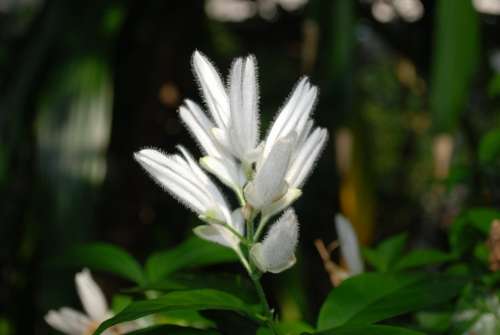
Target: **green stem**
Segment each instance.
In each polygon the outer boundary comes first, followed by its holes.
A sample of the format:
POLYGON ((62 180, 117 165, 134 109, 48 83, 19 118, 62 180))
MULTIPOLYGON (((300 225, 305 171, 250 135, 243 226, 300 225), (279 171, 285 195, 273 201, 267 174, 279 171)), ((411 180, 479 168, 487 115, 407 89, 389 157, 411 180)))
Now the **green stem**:
POLYGON ((258 276, 254 273, 250 273, 250 276, 257 292, 259 299, 260 300, 262 305, 264 306, 266 314, 266 323, 274 335, 278 335, 278 333, 274 326, 273 313, 268 302, 258 276))
POLYGON ((246 225, 247 233, 246 235, 248 240, 251 241, 252 241, 253 235, 254 233, 253 220, 249 219, 250 220, 246 220, 246 225))
POLYGON ((250 273, 252 272, 251 267, 249 263, 243 254, 240 248, 238 247, 235 251, 237 254, 241 262, 249 274, 250 273))
POLYGON ((256 232, 253 238, 253 242, 257 242, 259 239, 266 225, 269 218, 268 216, 262 216, 259 222, 259 224, 256 232))

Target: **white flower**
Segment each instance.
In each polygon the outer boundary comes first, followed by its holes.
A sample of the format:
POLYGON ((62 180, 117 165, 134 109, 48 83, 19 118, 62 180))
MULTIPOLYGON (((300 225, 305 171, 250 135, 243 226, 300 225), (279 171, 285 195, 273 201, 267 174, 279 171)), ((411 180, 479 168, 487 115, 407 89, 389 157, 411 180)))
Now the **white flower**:
POLYGON ((280 112, 272 125, 266 138, 260 162, 263 162, 270 155, 273 147, 279 139, 294 133, 296 134, 296 138, 292 146, 293 152, 290 160, 290 164, 285 178, 290 188, 301 188, 312 170, 314 165, 322 151, 328 137, 328 133, 325 129, 319 128, 313 130, 313 120, 310 118, 317 99, 317 88, 309 83, 308 78, 302 78, 296 86, 290 98, 280 112))
POLYGON ((258 105, 258 88, 256 78, 256 65, 255 58, 251 56, 236 59, 232 67, 229 78, 229 91, 225 88, 217 71, 207 58, 197 51, 193 55, 193 68, 199 83, 209 111, 216 125, 210 130, 222 147, 248 166, 256 159, 258 151, 257 147, 259 132, 258 105))
POLYGON ((296 260, 294 253, 298 242, 299 226, 297 218, 293 209, 289 209, 272 225, 267 235, 261 243, 257 243, 252 247, 250 252, 252 259, 257 267, 263 272, 279 273, 289 268, 295 264, 296 260))
POLYGON ((242 233, 243 225, 239 222, 233 222, 235 217, 230 211, 225 199, 216 186, 199 166, 188 152, 183 147, 177 146, 183 156, 177 154, 171 155, 166 155, 157 150, 151 149, 144 149, 134 154, 135 158, 152 177, 162 186, 182 203, 199 215, 199 217, 209 223, 211 228, 200 228, 196 231, 199 236, 217 242, 226 246, 236 247, 238 243, 238 237, 222 225, 226 224, 239 233, 242 233))
MULTIPOLYGON (((275 189, 274 198, 267 198, 259 203, 249 202, 258 208, 262 208, 265 215, 272 215, 287 207, 301 195, 300 189, 311 172, 328 138, 327 130, 320 128, 313 129, 313 122, 310 117, 317 98, 317 89, 308 82, 307 78, 303 78, 298 83, 289 99, 282 109, 273 123, 266 137, 261 154, 257 162, 256 170, 258 175, 260 170, 271 161, 273 165, 283 166, 283 162, 287 162, 285 170, 280 170, 271 177, 276 178, 284 185, 284 189, 275 189), (275 147, 280 147, 283 154, 279 156, 282 162, 277 162, 275 147), (289 151, 283 152, 283 140, 287 143, 289 151), (275 205, 276 200, 280 202, 275 205)), ((262 196, 258 194, 246 194, 247 198, 249 195, 254 199, 262 196)))
POLYGON ((359 243, 355 232, 351 224, 347 218, 340 214, 337 214, 335 218, 335 225, 339 241, 341 254, 347 265, 349 271, 349 275, 356 275, 364 272, 364 265, 363 261, 361 257, 359 243))
POLYGON ((266 137, 262 155, 260 161, 261 162, 267 158, 276 142, 280 139, 290 134, 295 131, 301 140, 310 129, 310 123, 308 122, 317 98, 317 88, 313 86, 309 83, 307 78, 302 78, 296 86, 292 94, 284 106, 279 113, 276 119, 273 123, 266 137))
POLYGON ((232 66, 228 80, 229 87, 226 89, 216 69, 204 55, 197 51, 193 55, 193 68, 203 94, 211 119, 194 103, 188 100, 180 110, 180 116, 207 155, 200 160, 201 165, 237 193, 244 204, 245 199, 255 209, 262 211, 265 216, 271 216, 287 207, 301 195, 300 189, 311 171, 327 140, 327 130, 319 128, 313 129, 313 122, 310 117, 317 98, 317 88, 311 85, 306 77, 301 79, 269 130, 264 142, 259 143, 259 114, 258 103, 259 97, 255 58, 251 56, 236 59, 232 66), (240 189, 246 185, 243 195, 240 189), (251 170, 255 161, 255 171, 251 170))
POLYGON ((185 100, 185 105, 180 107, 179 112, 181 118, 190 132, 199 144, 203 152, 207 155, 200 162, 205 169, 215 175, 225 184, 237 192, 242 188, 246 180, 245 176, 240 166, 238 166, 233 158, 219 143, 215 138, 213 134, 214 124, 205 114, 197 104, 189 100, 185 100))
MULTIPOLYGON (((60 332, 71 335, 83 335, 92 334, 103 321, 111 317, 112 313, 109 309, 104 294, 93 279, 89 270, 85 269, 75 275, 75 280, 78 293, 86 314, 80 312, 68 307, 63 307, 56 311, 52 310, 46 314, 45 319, 48 324, 60 332)), ((111 328, 104 332, 105 335, 122 334, 140 328, 143 324, 145 320, 137 320, 139 321, 125 323, 111 328)))
POLYGON ((256 209, 260 209, 280 199, 288 191, 288 184, 285 179, 286 174, 289 166, 293 143, 295 140, 295 134, 293 133, 288 136, 282 138, 275 143, 269 156, 257 170, 253 179, 245 188, 245 196, 247 201, 256 209))
POLYGON ((233 64, 229 79, 229 85, 230 108, 231 112, 228 133, 232 151, 242 162, 249 164, 256 159, 258 150, 256 148, 258 143, 259 131, 259 124, 258 101, 259 97, 257 80, 256 79, 256 62, 254 56, 249 56, 245 59, 239 57, 233 64))
POLYGON ((296 144, 297 148, 294 157, 292 157, 291 163, 285 178, 291 188, 299 189, 301 188, 314 167, 314 165, 321 153, 328 137, 327 129, 317 128, 310 134, 308 133, 312 126, 312 120, 304 133, 301 141, 296 144))
POLYGON ((199 83, 210 113, 217 127, 225 131, 229 125, 230 111, 229 99, 223 83, 217 71, 207 58, 199 52, 195 51, 192 59, 194 72, 199 83))

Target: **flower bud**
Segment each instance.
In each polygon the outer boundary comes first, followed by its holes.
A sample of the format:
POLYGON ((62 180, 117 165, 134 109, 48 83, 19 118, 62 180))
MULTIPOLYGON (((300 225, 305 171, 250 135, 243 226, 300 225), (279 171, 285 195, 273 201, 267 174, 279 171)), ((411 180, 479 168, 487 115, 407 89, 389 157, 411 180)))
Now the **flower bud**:
POLYGON ((294 253, 298 242, 299 225, 297 218, 293 209, 289 209, 272 225, 267 235, 262 242, 254 245, 250 250, 251 257, 256 266, 263 272, 279 273, 289 268, 295 264, 296 260, 294 253))

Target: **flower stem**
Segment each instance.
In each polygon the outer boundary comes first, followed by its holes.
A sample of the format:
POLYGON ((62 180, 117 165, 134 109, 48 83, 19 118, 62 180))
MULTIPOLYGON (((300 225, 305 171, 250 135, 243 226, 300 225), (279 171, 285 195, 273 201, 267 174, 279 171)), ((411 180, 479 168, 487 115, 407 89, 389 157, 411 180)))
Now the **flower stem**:
POLYGON ((258 225, 257 230, 253 237, 253 241, 256 242, 258 241, 266 225, 269 218, 268 216, 262 216, 258 225))
POLYGON ((257 292, 260 301, 262 306, 265 308, 266 316, 266 322, 268 326, 274 335, 278 335, 278 333, 274 326, 273 313, 268 302, 264 291, 259 279, 259 276, 253 273, 250 273, 250 276, 257 292))

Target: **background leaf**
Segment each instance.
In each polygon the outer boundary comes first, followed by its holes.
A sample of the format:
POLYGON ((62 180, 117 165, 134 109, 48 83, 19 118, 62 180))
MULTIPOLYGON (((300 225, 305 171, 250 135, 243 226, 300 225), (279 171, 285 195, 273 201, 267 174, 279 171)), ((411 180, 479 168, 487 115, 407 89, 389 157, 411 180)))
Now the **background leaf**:
POLYGON ((124 250, 116 246, 103 243, 93 243, 91 244, 81 245, 71 249, 60 258, 56 260, 56 264, 75 266, 80 268, 87 267, 93 270, 97 270, 111 273, 139 284, 144 283, 144 275, 140 264, 124 250))
POLYGON ((401 258, 396 264, 394 268, 397 271, 405 270, 413 268, 431 265, 442 263, 450 260, 453 258, 450 254, 442 252, 437 250, 429 249, 421 249, 412 251, 401 258))
POLYGON ((392 265, 396 262, 401 255, 403 251, 407 238, 406 234, 400 234, 381 242, 376 248, 370 249, 367 248, 363 250, 363 254, 368 263, 370 263, 377 271, 381 272, 385 272, 389 270, 392 265))
POLYGON ((204 266, 221 263, 236 262, 238 259, 235 253, 230 249, 200 239, 196 237, 193 236, 173 249, 155 253, 148 259, 145 266, 145 270, 148 278, 151 283, 167 277, 169 274, 182 269, 204 266))
POLYGON ((497 162, 500 156, 500 129, 494 129, 483 136, 480 141, 479 148, 479 160, 482 165, 489 165, 497 162))
POLYGON ((320 311, 317 328, 321 330, 348 325, 366 325, 433 305, 445 302, 458 294, 464 284, 463 280, 449 277, 433 276, 421 274, 392 274, 366 273, 346 280, 337 288, 330 293, 320 311))
POLYGON ((496 219, 500 218, 500 211, 494 209, 477 207, 479 208, 473 208, 463 212, 456 218, 451 227, 449 234, 450 245, 454 253, 461 255, 469 254, 474 249, 477 242, 484 243, 489 233, 492 221, 496 219))
MULTIPOLYGON (((276 329, 280 335, 298 335, 306 333, 312 333, 314 330, 314 328, 306 323, 301 321, 291 321, 287 322, 281 322, 275 325, 276 329)), ((256 335, 273 335, 272 330, 266 327, 261 327, 263 328, 259 328, 256 335)))
POLYGON ((176 273, 168 276, 168 278, 158 281, 154 283, 133 289, 131 291, 143 291, 152 290, 165 292, 181 290, 206 289, 213 289, 236 295, 241 299, 247 302, 256 302, 257 295, 251 282, 245 277, 241 275, 205 273, 176 273))
POLYGON ((424 335, 424 333, 412 330, 399 327, 380 325, 370 325, 366 326, 351 326, 343 327, 322 331, 314 334, 323 335, 386 335, 424 335))
POLYGON ((135 320, 142 317, 158 313, 179 310, 207 310, 211 309, 220 310, 231 310, 249 316, 254 316, 254 309, 244 304, 239 298, 224 292, 207 289, 202 290, 180 291, 169 293, 161 297, 154 299, 134 302, 112 318, 107 320, 101 324, 94 334, 98 335, 108 328, 123 322, 135 320))
POLYGON ((164 334, 173 335, 195 335, 199 334, 208 335, 216 335, 221 334, 214 330, 197 329, 188 327, 184 327, 172 325, 161 325, 159 326, 155 326, 146 328, 131 332, 126 333, 126 335, 166 335, 164 334))

